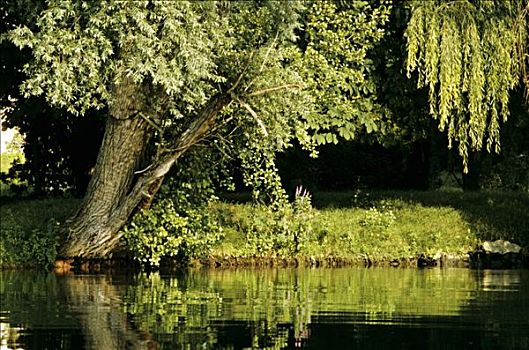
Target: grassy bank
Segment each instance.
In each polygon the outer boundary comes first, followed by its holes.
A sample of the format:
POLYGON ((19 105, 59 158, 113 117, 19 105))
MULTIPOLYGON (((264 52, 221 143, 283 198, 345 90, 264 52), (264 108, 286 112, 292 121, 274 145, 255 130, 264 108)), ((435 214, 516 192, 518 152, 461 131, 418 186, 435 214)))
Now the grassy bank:
MULTIPOLYGON (((390 192, 376 191, 368 193, 320 193, 315 195, 313 200, 315 209, 298 220, 305 222, 304 231, 299 235, 308 235, 307 240, 299 249, 300 255, 319 258, 333 256, 353 260, 360 256, 376 261, 416 257, 420 255, 433 256, 440 253, 455 255, 465 254, 478 246, 481 241, 503 239, 525 246, 529 246, 529 199, 527 195, 514 193, 410 192, 390 192)), ((214 255, 222 256, 273 255, 278 251, 277 246, 271 249, 273 238, 259 245, 259 238, 254 238, 257 244, 247 239, 255 236, 254 232, 259 231, 263 241, 275 233, 266 208, 253 206, 249 204, 230 204, 222 203, 216 208, 227 218, 224 222, 226 237, 213 251, 214 255)), ((293 222, 297 218, 286 218, 293 222)))
MULTIPOLYGON (((372 191, 368 193, 320 193, 313 196, 314 209, 309 206, 275 214, 268 207, 227 201, 213 204, 210 209, 214 217, 220 222, 224 237, 212 247, 211 256, 218 258, 276 258, 297 256, 304 259, 324 259, 330 257, 348 260, 367 258, 373 261, 413 258, 422 254, 432 256, 441 253, 460 255, 475 249, 481 241, 503 239, 525 246, 529 246, 529 198, 526 194, 512 193, 408 192, 395 192, 372 191)), ((0 261, 3 266, 35 266, 54 261, 56 241, 54 226, 56 222, 61 222, 71 213, 79 200, 56 198, 43 200, 4 200, 1 205, 1 222, 0 261)))

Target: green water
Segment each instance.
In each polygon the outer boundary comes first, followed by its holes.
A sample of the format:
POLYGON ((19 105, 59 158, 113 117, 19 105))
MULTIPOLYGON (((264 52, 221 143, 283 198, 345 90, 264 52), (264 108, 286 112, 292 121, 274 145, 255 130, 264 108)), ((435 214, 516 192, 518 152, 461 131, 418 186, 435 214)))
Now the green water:
POLYGON ((80 275, 58 276, 51 273, 19 272, 1 272, 0 291, 0 349, 293 349, 297 348, 318 349, 529 349, 529 270, 409 269, 383 269, 344 268, 337 269, 188 270, 177 275, 144 274, 134 275, 80 275))

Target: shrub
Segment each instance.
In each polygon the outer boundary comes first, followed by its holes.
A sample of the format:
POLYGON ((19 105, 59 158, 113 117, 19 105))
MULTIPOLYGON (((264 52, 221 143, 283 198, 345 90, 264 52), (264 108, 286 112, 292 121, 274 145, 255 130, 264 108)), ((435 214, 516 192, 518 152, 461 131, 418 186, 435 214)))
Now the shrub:
POLYGON ((214 244, 223 237, 223 233, 214 216, 209 212, 207 201, 199 205, 191 203, 187 195, 181 189, 171 193, 167 186, 160 194, 161 199, 155 202, 150 209, 141 211, 134 216, 131 223, 123 230, 125 241, 134 258, 145 264, 155 267, 159 265, 162 257, 176 257, 182 261, 207 255, 214 244))
POLYGON ((246 254, 265 256, 275 255, 284 257, 294 255, 305 252, 313 240, 314 232, 313 224, 312 220, 315 214, 311 204, 311 198, 308 192, 298 186, 293 203, 284 202, 276 208, 263 206, 253 206, 250 215, 236 223, 240 231, 244 232, 246 239, 246 254))
POLYGON ((2 219, 0 222, 0 230, 2 233, 2 238, 0 241, 0 265, 5 266, 45 267, 50 266, 53 262, 56 256, 56 248, 57 244, 55 232, 56 226, 55 222, 52 218, 47 221, 46 227, 42 228, 35 228, 28 230, 23 228, 22 224, 18 222, 17 218, 11 210, 2 211, 2 219))

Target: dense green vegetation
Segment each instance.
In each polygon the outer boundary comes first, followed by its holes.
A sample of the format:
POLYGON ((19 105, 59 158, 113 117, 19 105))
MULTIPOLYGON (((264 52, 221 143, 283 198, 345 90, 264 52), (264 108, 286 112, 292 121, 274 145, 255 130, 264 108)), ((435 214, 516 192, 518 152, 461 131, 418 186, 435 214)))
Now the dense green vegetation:
POLYGON ((0 171, 4 173, 7 173, 11 167, 13 162, 17 159, 18 159, 18 155, 11 153, 2 153, 0 156, 0 171))
POLYGON ((0 230, 1 234, 0 247, 0 262, 3 267, 47 267, 56 259, 56 247, 58 242, 57 231, 57 223, 62 222, 71 214, 78 203, 76 199, 63 198, 30 200, 23 200, 6 197, 1 197, 0 202, 0 230))
MULTIPOLYGON (((181 262, 211 258, 220 260, 238 258, 296 258, 309 261, 322 261, 329 257, 360 263, 367 259, 375 262, 414 258, 422 254, 429 256, 444 253, 461 256, 477 248, 480 242, 487 240, 505 239, 523 246, 529 246, 529 217, 525 214, 529 204, 528 196, 518 193, 483 192, 479 193, 447 192, 372 191, 368 192, 315 193, 313 209, 306 198, 289 209, 274 212, 268 206, 230 202, 226 200, 210 204, 199 212, 195 209, 194 218, 178 216, 176 212, 163 211, 164 216, 158 216, 155 208, 150 219, 161 217, 165 221, 142 226, 140 232, 150 234, 133 236, 132 231, 125 235, 131 249, 131 255, 146 264, 157 265, 163 256, 172 256, 181 262), (148 241, 140 241, 141 237, 149 237, 148 241), (210 224, 201 226, 206 221, 210 224)), ((55 223, 64 221, 78 204, 78 200, 61 198, 44 200, 8 200, 4 198, 1 207, 2 220, 1 224, 0 261, 3 266, 42 266, 54 262, 58 240, 55 223)))
POLYGON ((166 256, 184 260, 210 254, 236 256, 336 256, 390 259, 443 252, 460 253, 488 238, 504 238, 527 245, 526 207, 529 188, 529 111, 527 107, 529 3, 469 0, 405 1, 254 1, 100 2, 11 0, 1 6, 0 38, 2 71, 6 78, 0 86, 1 111, 8 127, 17 127, 23 133, 25 161, 1 176, 3 193, 7 183, 35 198, 48 194, 84 196, 83 200, 65 203, 79 207, 50 210, 60 221, 59 234, 37 220, 29 227, 9 209, 17 200, 4 204, 8 242, 2 247, 6 262, 19 263, 43 246, 38 263, 50 260, 55 253, 60 257, 107 258, 124 242, 129 253, 143 263, 157 265, 166 256), (429 195, 390 191, 385 194, 365 188, 424 189, 453 188, 516 191, 520 193, 441 194, 429 195), (252 193, 252 204, 229 204, 218 199, 219 193, 235 190, 252 193), (357 191, 326 200, 318 191, 357 191), (19 243, 29 241, 27 251, 12 254, 19 243), (312 198, 298 186, 306 187, 317 196, 312 198), (68 220, 63 219, 63 210, 75 214, 68 220), (367 190, 373 197, 360 196, 367 190))

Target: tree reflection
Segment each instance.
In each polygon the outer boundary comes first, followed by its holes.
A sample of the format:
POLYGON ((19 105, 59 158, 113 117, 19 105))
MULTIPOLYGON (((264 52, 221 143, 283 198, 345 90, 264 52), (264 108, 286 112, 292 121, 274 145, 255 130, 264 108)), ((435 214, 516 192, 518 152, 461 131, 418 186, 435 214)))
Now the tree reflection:
POLYGON ((130 349, 135 350, 158 349, 158 345, 147 331, 141 331, 134 327, 123 311, 120 295, 115 286, 110 283, 108 276, 77 276, 73 277, 60 279, 66 295, 66 303, 70 306, 70 311, 78 315, 81 323, 87 349, 130 349))
MULTIPOLYGON (((239 270, 189 270, 178 275, 163 275, 158 273, 131 275, 80 275, 60 276, 42 273, 1 273, 0 294, 1 300, 0 321, 18 332, 11 332, 9 343, 25 349, 237 349, 349 348, 384 348, 404 344, 411 348, 419 348, 442 342, 457 348, 489 343, 506 349, 529 348, 529 338, 526 331, 529 327, 527 295, 529 288, 529 272, 516 270, 506 271, 485 271, 438 269, 243 269, 239 270)), ((8 332, 2 332, 2 343, 7 336, 8 332)))

